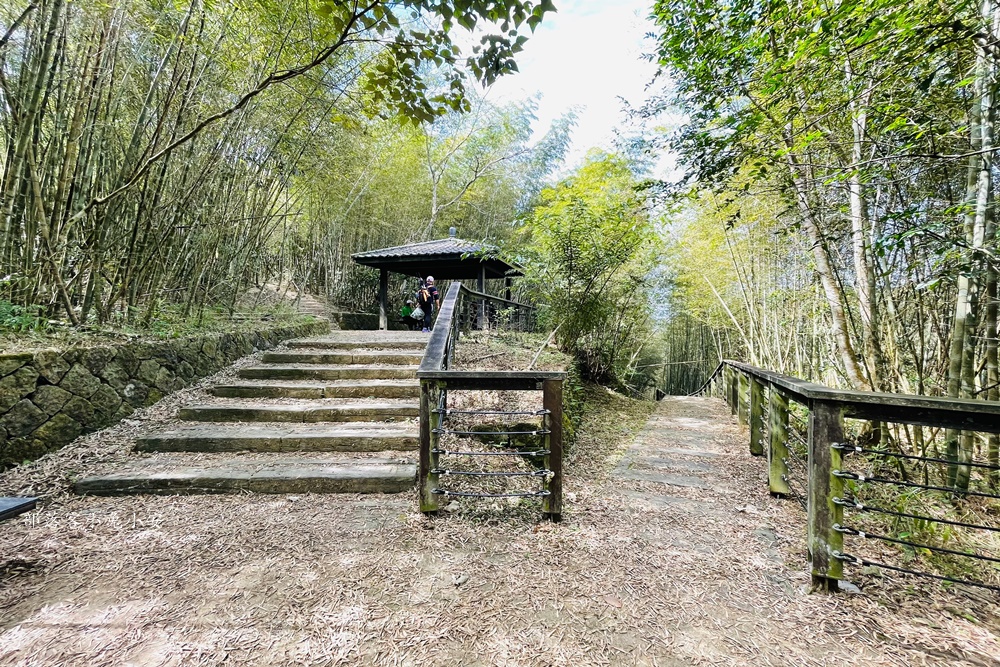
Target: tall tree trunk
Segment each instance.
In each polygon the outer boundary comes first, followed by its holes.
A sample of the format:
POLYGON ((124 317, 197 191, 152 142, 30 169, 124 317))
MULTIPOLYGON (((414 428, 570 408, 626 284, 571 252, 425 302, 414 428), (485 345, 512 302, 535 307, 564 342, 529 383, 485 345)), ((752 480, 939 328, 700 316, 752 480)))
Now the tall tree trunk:
POLYGON ((809 238, 816 267, 831 315, 834 339, 848 380, 855 389, 868 389, 869 385, 865 377, 850 337, 848 320, 844 304, 844 296, 819 222, 816 218, 808 197, 808 188, 805 177, 800 166, 790 154, 788 160, 796 195, 796 200, 802 220, 802 224, 809 238))
MULTIPOLYGON (((985 238, 988 221, 991 217, 993 152, 993 125, 995 118, 996 65, 991 53, 983 46, 977 55, 975 79, 975 93, 970 112, 970 143, 973 154, 969 159, 967 175, 967 206, 962 220, 967 243, 966 262, 959 275, 949 354, 948 395, 952 397, 973 397, 975 393, 975 361, 979 298, 983 288, 985 238)), ((948 483, 962 490, 968 490, 971 469, 968 465, 973 455, 974 433, 949 430, 946 435, 948 458, 956 463, 948 468, 948 483)), ((991 24, 991 44, 999 29, 1000 13, 992 0, 983 0, 983 15, 991 24)))
MULTIPOLYGON (((881 390, 883 360, 875 323, 878 317, 875 293, 875 277, 869 241, 871 225, 859 166, 864 156, 864 143, 866 138, 868 109, 872 90, 868 89, 852 95, 851 106, 852 143, 851 150, 851 171, 848 182, 850 215, 852 232, 852 250, 865 363, 871 387, 876 390, 881 390)), ((856 81, 849 59, 846 65, 848 89, 852 88, 856 81)))

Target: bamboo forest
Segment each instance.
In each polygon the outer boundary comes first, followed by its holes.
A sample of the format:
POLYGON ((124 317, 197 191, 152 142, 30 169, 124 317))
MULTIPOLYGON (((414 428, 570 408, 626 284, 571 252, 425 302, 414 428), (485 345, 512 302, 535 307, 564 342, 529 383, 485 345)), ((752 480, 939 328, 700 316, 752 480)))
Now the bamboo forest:
POLYGON ((0 665, 958 665, 1000 665, 1000 266, 996 194, 1000 173, 1000 0, 0 0, 0 665))

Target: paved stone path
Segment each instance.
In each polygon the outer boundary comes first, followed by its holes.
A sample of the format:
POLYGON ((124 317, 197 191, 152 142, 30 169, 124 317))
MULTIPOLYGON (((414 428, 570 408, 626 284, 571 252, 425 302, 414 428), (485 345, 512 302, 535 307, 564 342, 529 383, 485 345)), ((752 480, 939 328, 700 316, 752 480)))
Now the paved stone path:
POLYGON ((288 342, 288 350, 264 353, 261 364, 239 370, 240 381, 213 387, 214 401, 182 407, 177 416, 186 423, 142 437, 135 445, 139 452, 168 454, 139 460, 112 473, 81 479, 74 487, 78 493, 102 495, 137 493, 209 493, 251 491, 268 493, 401 492, 412 488, 415 478, 414 451, 418 446, 419 385, 415 376, 428 336, 410 332, 364 332, 338 331, 322 337, 288 342), (184 453, 213 453, 212 462, 190 463, 184 453))

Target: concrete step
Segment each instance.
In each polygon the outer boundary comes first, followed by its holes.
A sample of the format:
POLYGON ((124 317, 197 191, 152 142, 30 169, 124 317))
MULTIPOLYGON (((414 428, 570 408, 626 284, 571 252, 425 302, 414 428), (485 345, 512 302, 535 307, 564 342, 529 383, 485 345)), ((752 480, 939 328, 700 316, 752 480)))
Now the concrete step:
POLYGON ((35 508, 37 499, 33 497, 0 497, 0 521, 12 518, 31 510, 35 508))
POLYGON ((182 494, 233 493, 249 492, 262 493, 396 493, 409 491, 415 485, 416 465, 386 459, 327 457, 237 455, 201 456, 200 460, 192 462, 185 460, 189 455, 162 454, 145 458, 112 473, 84 478, 74 484, 75 492, 83 495, 182 494))
POLYGON ((181 420, 192 421, 233 422, 323 422, 363 421, 372 422, 419 417, 419 407, 418 403, 402 400, 363 401, 355 402, 322 400, 301 400, 291 403, 263 402, 222 402, 182 407, 177 415, 181 420))
POLYGON ((419 365, 423 356, 423 351, 377 350, 360 351, 326 352, 315 349, 306 348, 301 350, 278 352, 267 352, 262 357, 262 363, 285 364, 318 364, 359 365, 419 365))
POLYGON ((333 398, 419 398, 419 383, 415 381, 397 380, 340 380, 327 382, 319 381, 248 380, 243 382, 214 386, 209 391, 216 396, 238 398, 295 398, 310 399, 333 398))
POLYGON ((292 340, 287 343, 287 347, 343 350, 368 349, 399 349, 422 350, 426 347, 429 337, 427 333, 403 331, 334 331, 327 335, 305 339, 292 340))
POLYGON ((365 366, 343 365, 314 365, 310 364, 290 365, 268 365, 252 366, 240 369, 238 373, 239 377, 246 379, 307 380, 373 379, 415 379, 418 366, 365 366))
POLYGON ((419 433, 416 425, 390 426, 384 423, 354 423, 347 424, 297 424, 293 425, 271 424, 253 425, 226 423, 182 424, 137 439, 136 449, 145 452, 232 452, 243 451, 266 452, 368 452, 417 450, 419 443, 419 433))

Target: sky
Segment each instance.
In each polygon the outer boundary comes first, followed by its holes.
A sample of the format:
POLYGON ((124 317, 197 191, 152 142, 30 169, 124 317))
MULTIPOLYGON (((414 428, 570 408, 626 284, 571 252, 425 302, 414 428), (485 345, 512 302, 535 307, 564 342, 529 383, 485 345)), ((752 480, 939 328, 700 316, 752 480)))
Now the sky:
POLYGON ((624 123, 621 96, 633 104, 641 103, 646 95, 645 88, 656 72, 656 66, 641 57, 652 46, 642 38, 654 28, 648 17, 653 0, 556 0, 557 13, 548 13, 517 58, 519 73, 502 77, 490 89, 487 97, 495 102, 510 102, 525 99, 536 93, 542 93, 537 114, 536 135, 544 134, 554 120, 576 106, 579 116, 566 164, 570 169, 579 163, 591 147, 611 148, 614 128, 624 123))

